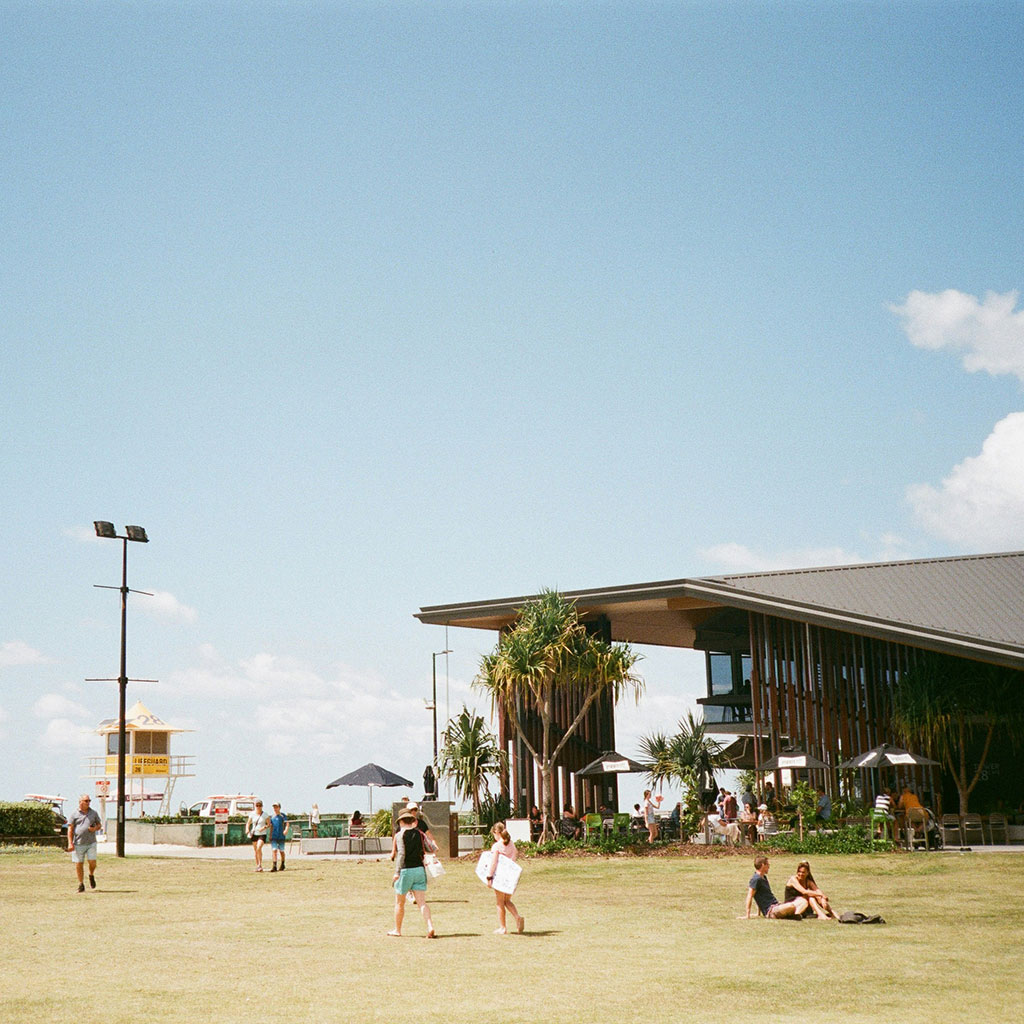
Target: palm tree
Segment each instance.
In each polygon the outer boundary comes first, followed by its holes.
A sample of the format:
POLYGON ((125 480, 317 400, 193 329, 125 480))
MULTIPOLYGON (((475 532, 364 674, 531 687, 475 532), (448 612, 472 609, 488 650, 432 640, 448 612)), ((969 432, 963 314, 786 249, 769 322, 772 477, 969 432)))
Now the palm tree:
POLYGON ((641 754, 650 766, 647 775, 653 785, 660 786, 669 781, 682 782, 684 773, 691 772, 702 790, 713 784, 715 774, 729 766, 721 745, 707 734, 705 722, 695 718, 692 712, 687 712, 687 716, 678 723, 678 732, 670 737, 658 732, 640 739, 641 754))
POLYGON ((894 691, 894 703, 891 721, 896 733, 908 744, 919 744, 925 753, 938 758, 951 773, 958 791, 961 815, 967 813, 969 796, 979 781, 997 728, 1004 728, 1013 740, 1020 736, 1024 722, 1024 673, 938 654, 927 654, 901 677, 894 691), (976 764, 972 775, 969 766, 973 760, 976 764))
POLYGON ((550 834, 554 818, 551 805, 551 781, 560 753, 599 696, 607 694, 615 701, 629 689, 638 697, 643 683, 632 671, 639 658, 626 644, 612 644, 588 633, 578 618, 575 605, 551 589, 521 608, 516 624, 501 636, 495 651, 483 657, 475 684, 501 706, 539 768, 542 779, 543 834, 550 834), (556 721, 556 701, 565 695, 576 699, 578 711, 568 724, 556 721), (539 719, 539 743, 536 728, 530 728, 530 718, 539 719), (556 742, 555 729, 565 728, 556 742))
POLYGON ((721 745, 707 735, 705 723, 689 712, 678 724, 678 732, 670 737, 658 732, 640 739, 641 754, 649 765, 647 776, 655 786, 660 788, 665 782, 678 781, 684 792, 684 813, 687 826, 681 829, 683 841, 687 838, 686 831, 696 829, 702 810, 702 795, 708 786, 713 785, 715 773, 729 766, 721 745))
POLYGON ((498 773, 504 765, 506 759, 493 734, 488 731, 484 719, 464 706, 459 716, 451 720, 443 735, 443 746, 439 753, 439 770, 442 777, 454 779, 458 798, 471 800, 474 811, 479 815, 481 807, 481 790, 488 792, 487 777, 498 773))

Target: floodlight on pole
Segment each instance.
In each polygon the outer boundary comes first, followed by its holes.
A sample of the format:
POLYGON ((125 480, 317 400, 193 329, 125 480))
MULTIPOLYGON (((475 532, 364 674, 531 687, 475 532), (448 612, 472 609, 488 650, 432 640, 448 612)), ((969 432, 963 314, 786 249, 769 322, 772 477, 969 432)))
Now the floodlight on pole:
MULTIPOLYGON (((127 598, 130 591, 127 585, 127 541, 148 543, 148 537, 144 528, 140 526, 126 526, 124 536, 118 535, 112 523, 105 521, 94 521, 95 534, 100 538, 117 539, 123 541, 122 564, 122 583, 120 587, 100 587, 104 589, 119 589, 121 594, 120 652, 119 695, 118 770, 118 786, 116 855, 121 858, 125 857, 125 801, 126 761, 125 749, 127 744, 126 727, 126 692, 128 679, 126 669, 126 618, 127 598)), ((149 592, 134 591, 141 594, 149 592)))

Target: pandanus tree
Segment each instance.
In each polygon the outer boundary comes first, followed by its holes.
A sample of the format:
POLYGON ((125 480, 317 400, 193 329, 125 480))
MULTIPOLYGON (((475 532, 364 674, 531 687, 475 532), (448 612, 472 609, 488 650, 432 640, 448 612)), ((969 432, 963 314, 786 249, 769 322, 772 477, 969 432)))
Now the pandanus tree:
POLYGON ((959 814, 967 813, 969 797, 982 775, 994 735, 1002 729, 1011 740, 1017 741, 1024 730, 1024 673, 1001 667, 938 654, 926 654, 907 672, 902 675, 895 688, 891 722, 896 732, 907 745, 918 745, 924 753, 939 759, 952 775, 959 795, 959 814))
POLYGON ((551 803, 553 773, 564 748, 598 698, 606 694, 615 702, 628 691, 638 698, 643 682, 632 670, 640 657, 628 645, 608 642, 588 632, 579 619, 574 603, 549 589, 521 609, 513 627, 502 634, 494 651, 484 656, 475 683, 499 706, 538 766, 542 780, 543 835, 552 835, 554 815, 551 803), (568 706, 576 710, 570 722, 559 721, 556 711, 565 696, 569 698, 568 706))
POLYGON ((474 811, 479 815, 482 801, 482 793, 488 792, 488 777, 497 775, 505 764, 505 756, 483 718, 464 707, 458 717, 451 720, 443 735, 443 746, 439 753, 439 768, 441 777, 453 779, 459 799, 471 800, 474 811))

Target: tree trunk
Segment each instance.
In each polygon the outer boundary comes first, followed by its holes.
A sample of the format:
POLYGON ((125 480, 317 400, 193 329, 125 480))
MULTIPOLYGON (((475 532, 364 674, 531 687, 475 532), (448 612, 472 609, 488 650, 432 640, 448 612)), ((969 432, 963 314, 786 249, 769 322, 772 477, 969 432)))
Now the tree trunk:
POLYGON ((553 711, 553 695, 549 695, 547 699, 541 707, 542 727, 542 742, 540 764, 543 792, 543 814, 542 841, 554 838, 553 817, 551 803, 551 794, 552 764, 550 754, 550 734, 553 711))

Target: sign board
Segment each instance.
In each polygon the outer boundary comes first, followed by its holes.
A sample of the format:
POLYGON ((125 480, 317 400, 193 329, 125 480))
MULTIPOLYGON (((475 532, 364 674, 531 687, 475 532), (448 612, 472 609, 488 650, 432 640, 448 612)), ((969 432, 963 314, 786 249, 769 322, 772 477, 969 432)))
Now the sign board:
MULTIPOLYGON (((125 758, 125 770, 127 775, 168 775, 170 768, 170 758, 166 755, 133 755, 125 758)), ((118 755, 107 755, 105 769, 111 775, 117 774, 118 755)))
MULTIPOLYGON (((523 869, 514 861, 503 855, 499 855, 494 877, 490 885, 497 891, 512 895, 515 890, 523 869)), ((484 850, 477 863, 476 874, 484 884, 488 884, 487 877, 492 858, 492 853, 484 850)))
POLYGON ((110 786, 110 779, 97 779, 95 782, 95 789, 98 796, 104 797, 109 796, 110 786))
POLYGON ((620 760, 618 761, 602 761, 602 771, 608 773, 629 772, 629 764, 628 760, 620 760))
POLYGON ((228 831, 229 809, 227 806, 217 806, 214 810, 215 836, 226 836, 228 831))
POLYGON ((801 768, 805 767, 805 758, 801 756, 790 757, 778 756, 778 765, 780 769, 795 768, 801 768))

